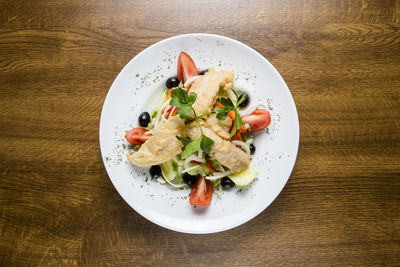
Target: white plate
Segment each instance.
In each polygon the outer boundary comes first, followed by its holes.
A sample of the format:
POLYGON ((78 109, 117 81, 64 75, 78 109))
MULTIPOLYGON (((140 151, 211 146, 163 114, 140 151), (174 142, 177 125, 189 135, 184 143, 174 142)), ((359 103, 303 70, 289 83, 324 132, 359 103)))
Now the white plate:
POLYGON ((227 230, 247 222, 268 207, 281 191, 288 179, 295 163, 299 141, 299 125, 296 107, 288 87, 276 69, 262 56, 256 51, 240 42, 226 37, 208 34, 186 34, 163 40, 147 48, 132 59, 121 71, 111 86, 104 103, 100 121, 100 146, 104 164, 111 180, 118 192, 131 207, 147 219, 159 225, 172 230, 188 233, 211 233, 227 230), (230 191, 224 191, 220 197, 214 194, 211 205, 206 208, 200 207, 194 208, 190 206, 188 198, 189 189, 175 190, 150 179, 148 168, 139 168, 131 165, 126 159, 126 155, 129 151, 128 144, 124 139, 125 132, 133 127, 137 127, 137 117, 143 111, 151 112, 165 87, 165 81, 168 77, 176 75, 176 62, 180 51, 186 51, 193 59, 199 69, 211 68, 232 70, 237 78, 244 79, 254 87, 256 95, 270 109, 272 120, 268 133, 263 131, 255 135, 256 154, 251 164, 259 173, 259 178, 243 190, 236 188, 230 191))

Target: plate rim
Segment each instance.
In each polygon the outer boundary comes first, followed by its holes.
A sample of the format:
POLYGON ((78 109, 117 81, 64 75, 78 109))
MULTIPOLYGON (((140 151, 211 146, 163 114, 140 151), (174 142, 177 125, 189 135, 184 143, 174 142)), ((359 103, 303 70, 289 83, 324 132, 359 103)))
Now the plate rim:
POLYGON ((102 160, 109 179, 118 193, 127 204, 140 215, 142 216, 151 222, 157 225, 170 230, 182 233, 195 234, 210 234, 229 230, 237 227, 251 220, 260 214, 270 206, 282 192, 290 178, 296 163, 300 144, 300 124, 296 105, 292 93, 281 75, 275 67, 262 55, 252 47, 232 38, 217 34, 203 33, 189 33, 185 34, 182 34, 163 39, 147 47, 131 58, 127 64, 121 69, 109 88, 106 96, 104 100, 100 116, 99 125, 99 143, 102 160), (235 222, 223 226, 219 225, 208 230, 190 230, 165 223, 159 220, 156 220, 138 207, 134 207, 119 191, 116 185, 111 177, 109 168, 104 161, 104 154, 101 135, 104 126, 103 117, 104 109, 110 98, 110 93, 122 74, 133 64, 136 58, 153 48, 175 39, 184 38, 188 37, 207 37, 223 39, 234 43, 251 51, 271 68, 286 88, 286 90, 289 96, 290 104, 293 105, 295 114, 297 130, 296 138, 297 138, 295 157, 288 176, 276 196, 264 207, 253 214, 235 222))

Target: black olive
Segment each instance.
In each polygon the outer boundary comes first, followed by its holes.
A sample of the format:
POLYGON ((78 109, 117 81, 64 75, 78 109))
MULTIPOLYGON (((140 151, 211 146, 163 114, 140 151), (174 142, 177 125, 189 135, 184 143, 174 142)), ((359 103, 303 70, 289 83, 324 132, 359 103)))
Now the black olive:
POLYGON ((180 82, 177 77, 171 77, 167 79, 166 83, 166 87, 169 89, 173 88, 178 86, 180 82))
POLYGON ((191 186, 195 184, 197 180, 197 177, 195 176, 193 176, 187 173, 185 173, 183 177, 183 181, 188 185, 191 186))
POLYGON ((144 112, 140 114, 138 119, 139 125, 143 127, 147 127, 150 122, 150 114, 148 112, 144 112))
POLYGON ((199 71, 199 75, 205 75, 206 72, 208 72, 208 69, 203 70, 199 71))
MULTIPOLYGON (((243 102, 238 106, 242 108, 247 107, 250 101, 249 95, 247 94, 246 94, 244 99, 243 102)), ((243 95, 242 93, 239 97, 239 99, 241 99, 243 95)))
POLYGON ((155 165, 151 166, 149 171, 150 173, 151 179, 156 179, 160 177, 161 175, 161 167, 158 165, 155 165))
POLYGON ((227 177, 225 177, 221 179, 221 186, 224 187, 222 188, 226 190, 230 189, 235 186, 234 182, 229 178, 227 177))
POLYGON ((254 144, 250 144, 249 146, 250 150, 250 154, 253 155, 254 155, 254 154, 256 150, 256 148, 254 144))

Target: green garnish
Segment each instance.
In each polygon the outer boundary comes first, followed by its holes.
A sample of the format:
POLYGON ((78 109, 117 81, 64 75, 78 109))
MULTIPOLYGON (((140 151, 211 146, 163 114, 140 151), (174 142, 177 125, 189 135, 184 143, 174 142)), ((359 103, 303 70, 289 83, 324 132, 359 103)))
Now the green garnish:
POLYGON ((234 123, 230 133, 231 138, 242 125, 242 121, 237 107, 245 100, 245 95, 244 93, 235 106, 229 98, 220 98, 218 99, 224 107, 218 108, 204 114, 198 116, 192 106, 195 102, 197 98, 196 94, 192 92, 188 93, 180 87, 172 91, 170 105, 178 107, 177 113, 182 119, 186 120, 185 123, 196 121, 201 131, 201 135, 197 139, 191 140, 178 136, 175 137, 183 143, 183 150, 182 159, 185 159, 200 149, 204 152, 209 155, 214 143, 212 139, 204 135, 199 119, 202 117, 215 113, 218 120, 224 120, 230 111, 235 111, 235 116, 234 123), (195 118, 191 118, 192 111, 195 118))
POLYGON ((243 94, 238 101, 236 105, 235 106, 229 98, 221 98, 221 97, 217 100, 225 107, 218 108, 214 110, 217 113, 216 118, 220 120, 224 120, 227 116, 230 111, 234 111, 235 113, 234 125, 233 126, 230 133, 230 137, 232 137, 236 132, 236 131, 240 129, 242 125, 242 121, 239 113, 237 109, 238 109, 239 105, 243 102, 245 98, 245 94, 243 94))
POLYGON ((196 94, 192 92, 188 94, 187 93, 186 91, 180 88, 178 88, 173 91, 171 95, 172 99, 171 100, 170 105, 177 107, 179 107, 179 109, 177 109, 177 114, 183 119, 187 119, 190 115, 193 109, 192 106, 196 100, 197 96, 196 94))
POLYGON ((203 131, 196 115, 196 113, 192 106, 196 102, 197 95, 191 91, 188 95, 184 89, 178 88, 172 92, 171 97, 170 105, 178 107, 177 113, 180 117, 185 120, 189 118, 189 120, 196 121, 201 131, 201 136, 196 139, 192 140, 177 136, 178 140, 180 140, 184 146, 183 150, 182 159, 185 159, 200 149, 202 149, 206 154, 210 154, 214 141, 208 137, 204 135, 203 131), (194 115, 194 119, 191 119, 190 116, 193 111, 194 115))

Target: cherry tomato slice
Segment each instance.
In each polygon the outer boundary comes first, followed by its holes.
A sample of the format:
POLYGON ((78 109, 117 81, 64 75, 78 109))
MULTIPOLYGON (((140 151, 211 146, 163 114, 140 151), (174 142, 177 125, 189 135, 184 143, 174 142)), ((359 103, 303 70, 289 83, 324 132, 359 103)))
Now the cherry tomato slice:
POLYGON ((192 205, 209 206, 211 202, 212 198, 213 189, 211 181, 205 179, 205 177, 199 177, 197 180, 196 184, 192 187, 192 190, 190 196, 190 204, 192 205))
POLYGON ((198 69, 197 68, 193 60, 187 53, 183 52, 181 52, 178 59, 177 68, 177 76, 179 80, 184 82, 189 78, 193 76, 199 75, 198 69))
POLYGON ((248 124, 249 126, 248 132, 255 132, 267 128, 271 121, 270 113, 267 111, 263 109, 256 109, 254 112, 246 116, 242 117, 242 123, 243 125, 248 124))
POLYGON ((144 143, 150 136, 151 138, 151 134, 147 133, 147 130, 141 127, 137 127, 130 130, 126 133, 125 138, 127 141, 133 145, 140 145, 144 143))

